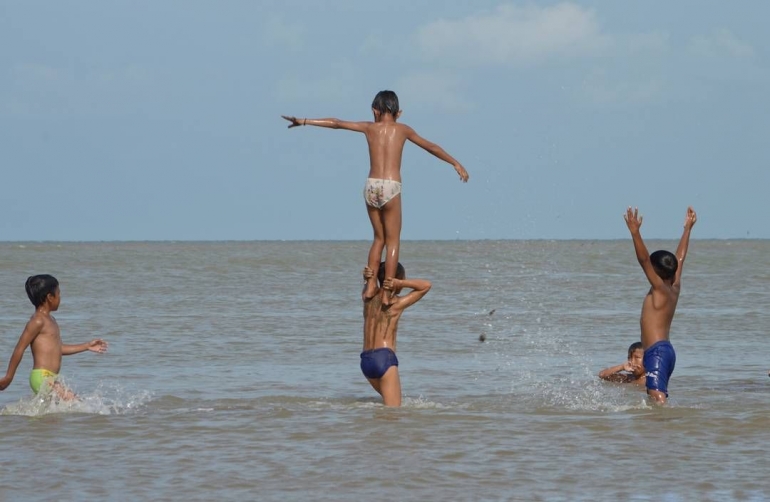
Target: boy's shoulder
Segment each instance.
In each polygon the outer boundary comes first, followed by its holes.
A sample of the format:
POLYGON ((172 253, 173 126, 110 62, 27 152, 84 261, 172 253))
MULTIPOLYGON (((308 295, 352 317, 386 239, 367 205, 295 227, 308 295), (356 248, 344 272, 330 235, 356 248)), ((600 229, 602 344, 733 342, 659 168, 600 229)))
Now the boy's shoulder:
POLYGON ((37 311, 30 317, 29 323, 34 326, 38 326, 43 327, 50 324, 56 325, 57 324, 55 319, 50 313, 46 313, 37 311))

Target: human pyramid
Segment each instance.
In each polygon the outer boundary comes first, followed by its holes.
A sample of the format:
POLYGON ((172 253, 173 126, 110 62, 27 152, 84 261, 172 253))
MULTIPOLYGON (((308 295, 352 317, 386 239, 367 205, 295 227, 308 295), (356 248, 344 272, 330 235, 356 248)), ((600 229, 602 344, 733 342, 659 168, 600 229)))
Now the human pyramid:
MULTIPOLYGON (((398 262, 402 221, 401 200, 401 161, 404 146, 407 140, 453 166, 462 181, 470 179, 466 169, 440 146, 423 138, 407 125, 398 122, 401 112, 396 94, 388 90, 377 93, 372 104, 373 121, 351 122, 333 118, 313 119, 284 116, 291 128, 308 125, 363 133, 367 140, 370 158, 370 169, 363 193, 373 232, 373 240, 363 274, 362 300, 364 309, 363 350, 359 357, 361 370, 373 388, 381 395, 386 406, 400 406, 402 397, 396 352, 397 326, 404 310, 419 301, 431 288, 430 281, 423 279, 407 279, 404 267, 398 262), (402 290, 410 291, 399 297, 402 290)), ((687 209, 682 236, 676 254, 666 251, 648 252, 640 233, 642 219, 637 210, 629 207, 624 217, 632 238, 637 258, 651 286, 643 302, 641 317, 641 347, 629 347, 628 362, 602 371, 599 377, 616 381, 645 383, 648 395, 656 402, 665 403, 668 396, 667 385, 675 366, 676 356, 669 339, 669 331, 679 297, 683 264, 687 253, 691 229, 698 219, 692 207, 687 209)), ((6 374, 0 381, 0 390, 7 388, 12 381, 26 348, 31 346, 33 359, 30 385, 34 393, 54 391, 59 398, 66 400, 77 399, 58 379, 62 356, 87 351, 100 353, 107 351, 107 343, 100 339, 76 345, 62 344, 58 323, 51 314, 59 308, 61 295, 58 281, 50 275, 38 275, 27 278, 26 293, 36 309, 26 326, 12 354, 6 374)))

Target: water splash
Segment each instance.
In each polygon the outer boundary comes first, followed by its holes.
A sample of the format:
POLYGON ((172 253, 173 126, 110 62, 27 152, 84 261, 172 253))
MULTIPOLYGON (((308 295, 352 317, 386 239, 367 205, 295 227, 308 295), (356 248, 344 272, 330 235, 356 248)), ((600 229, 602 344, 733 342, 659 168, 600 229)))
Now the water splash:
POLYGON ((138 391, 130 392, 117 385, 101 383, 93 392, 85 394, 78 394, 77 399, 68 401, 63 400, 52 393, 35 395, 21 399, 15 403, 9 404, 0 410, 0 415, 34 416, 41 416, 53 414, 85 414, 108 415, 122 415, 131 413, 141 409, 152 399, 152 393, 148 391, 138 391))

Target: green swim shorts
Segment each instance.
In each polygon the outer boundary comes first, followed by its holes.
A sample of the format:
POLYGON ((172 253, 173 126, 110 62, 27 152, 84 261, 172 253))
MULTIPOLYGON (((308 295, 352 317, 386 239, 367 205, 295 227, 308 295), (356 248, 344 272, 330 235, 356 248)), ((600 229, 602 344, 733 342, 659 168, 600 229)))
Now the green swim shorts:
POLYGON ((29 382, 32 389, 35 394, 39 394, 41 386, 45 385, 49 390, 58 377, 58 374, 57 374, 45 369, 33 369, 30 374, 29 382))

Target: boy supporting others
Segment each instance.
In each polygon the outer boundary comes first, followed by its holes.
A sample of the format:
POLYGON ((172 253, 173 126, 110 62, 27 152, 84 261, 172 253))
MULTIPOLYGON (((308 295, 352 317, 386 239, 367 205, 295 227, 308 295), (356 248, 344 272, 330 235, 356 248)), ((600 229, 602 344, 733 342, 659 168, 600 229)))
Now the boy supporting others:
POLYGON ((645 371, 643 363, 644 350, 641 342, 635 342, 629 346, 628 351, 627 361, 621 364, 604 369, 597 375, 602 379, 618 383, 632 383, 640 385, 645 384, 645 371))
MULTIPOLYGON (((384 305, 381 296, 375 291, 371 298, 364 298, 364 330, 363 351, 360 356, 361 360, 360 365, 362 372, 374 389, 382 396, 384 406, 401 407, 401 388, 396 353, 396 339, 398 323, 404 310, 418 301, 431 289, 431 283, 426 279, 406 279, 404 267, 398 262, 395 278, 385 279, 385 263, 380 263, 376 278, 383 289, 393 290, 394 295, 392 305, 384 305), (396 296, 404 288, 409 288, 413 290, 403 297, 396 296)), ((366 266, 363 273, 364 280, 368 281, 374 278, 374 271, 366 266)))
MULTIPOLYGON (((385 90, 378 93, 373 100, 372 107, 374 122, 353 122, 340 120, 335 118, 313 119, 281 116, 291 123, 288 128, 309 125, 337 129, 342 129, 364 133, 368 144, 370 160, 370 171, 364 190, 364 197, 374 236, 367 263, 368 267, 373 270, 379 266, 383 250, 386 249, 385 269, 385 279, 394 278, 399 256, 400 235, 402 224, 401 201, 401 163, 404 144, 408 140, 440 159, 452 165, 463 182, 468 182, 469 175, 463 166, 438 145, 423 138, 410 127, 396 122, 401 113, 397 96, 393 91, 385 90)), ((363 300, 373 297, 377 288, 375 277, 367 281, 363 294, 363 300)), ((390 304, 390 291, 382 289, 383 304, 390 304)))
POLYGON ((697 216, 692 207, 688 207, 684 223, 684 230, 675 255, 667 251, 657 251, 650 255, 641 237, 640 230, 643 220, 636 209, 629 207, 624 217, 632 238, 637 258, 651 286, 643 302, 640 322, 641 326, 641 341, 645 352, 643 360, 646 373, 646 384, 647 392, 655 402, 664 404, 668 396, 668 381, 674 369, 676 358, 675 351, 669 340, 670 328, 680 294, 683 265, 687 254, 691 230, 697 220, 697 216))
POLYGON ((11 384, 18 366, 27 347, 31 345, 33 360, 33 369, 30 375, 30 385, 34 393, 53 391, 62 399, 71 400, 75 398, 74 393, 57 381, 61 365, 62 355, 69 355, 87 351, 102 353, 107 350, 107 343, 99 339, 76 345, 67 345, 62 343, 58 324, 51 313, 57 310, 60 304, 61 296, 58 280, 49 275, 30 276, 26 282, 25 287, 28 297, 36 309, 27 324, 12 354, 5 377, 0 380, 0 390, 4 390, 11 384))

